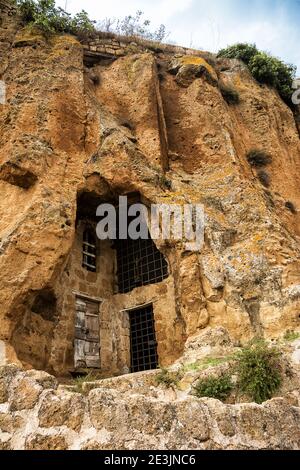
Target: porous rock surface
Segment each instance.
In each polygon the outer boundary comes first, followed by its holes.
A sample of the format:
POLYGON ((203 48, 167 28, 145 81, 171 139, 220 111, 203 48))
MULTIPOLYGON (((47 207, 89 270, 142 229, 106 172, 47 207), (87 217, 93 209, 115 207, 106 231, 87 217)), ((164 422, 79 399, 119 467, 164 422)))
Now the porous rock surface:
MULTIPOLYGON (((129 193, 139 193, 147 203, 203 203, 205 211, 205 245, 200 253, 187 252, 183 243, 162 243, 159 247, 168 259, 174 282, 175 320, 167 334, 163 326, 156 332, 165 345, 163 362, 169 365, 184 355, 185 359, 214 353, 214 347, 231 348, 223 334, 215 336, 216 346, 194 336, 204 329, 223 326, 237 345, 257 335, 272 339, 300 328, 300 303, 299 196, 300 158, 299 131, 292 111, 279 97, 275 90, 257 83, 242 63, 228 60, 219 61, 200 51, 174 52, 124 45, 111 63, 100 62, 91 69, 85 67, 84 52, 91 47, 66 34, 48 39, 23 27, 8 2, 1 0, 0 47, 0 79, 6 83, 6 102, 0 106, 0 364, 6 364, 0 370, 0 449, 293 449, 300 448, 300 411, 297 399, 275 398, 263 404, 223 404, 213 399, 198 399, 187 394, 148 388, 153 373, 122 377, 87 388, 83 395, 57 385, 55 378, 45 372, 32 370, 24 371, 21 366, 58 372, 65 367, 74 333, 67 321, 58 317, 63 305, 58 302, 55 322, 31 310, 38 293, 51 289, 63 301, 61 275, 65 271, 74 241, 78 195, 86 192, 105 201, 129 193), (269 188, 259 182, 258 171, 249 165, 245 155, 253 148, 262 149, 273 157, 268 168, 269 188), (240 95, 240 105, 228 106, 221 93, 219 83, 234 87, 240 95), (190 350, 183 350, 187 339, 190 350)), ((299 364, 299 347, 293 351, 294 364, 299 364)))
POLYGON ((61 386, 57 387, 54 378, 43 372, 24 372, 16 366, 2 366, 0 370, 1 384, 0 425, 0 449, 54 450, 81 449, 97 450, 106 449, 192 449, 300 449, 300 412, 299 403, 291 403, 285 398, 275 398, 261 405, 251 403, 237 404, 224 404, 217 400, 205 398, 200 399, 184 394, 180 394, 154 386, 154 377, 157 372, 140 373, 114 379, 91 385, 95 388, 82 394, 67 390, 61 386), (24 399, 24 389, 30 399, 24 399))
MULTIPOLYGON (((158 376, 161 372, 157 370, 126 375, 79 384, 59 385, 56 379, 45 372, 32 370, 25 371, 15 365, 1 366, 0 371, 0 449, 52 450, 81 449, 93 450, 128 449, 167 450, 236 449, 284 449, 295 450, 300 448, 300 362, 292 359, 300 347, 300 340, 281 343, 287 369, 283 374, 283 382, 277 396, 261 405, 249 402, 242 396, 239 404, 236 396, 230 397, 225 403, 209 398, 197 398, 193 393, 191 385, 195 384, 200 377, 218 375, 228 369, 228 354, 234 354, 238 349, 231 341, 225 329, 217 328, 200 334, 186 345, 184 355, 178 362, 186 371, 180 382, 169 387, 163 384, 159 385, 158 376), (205 359, 224 358, 224 364, 208 366, 205 359), (211 350, 195 348, 197 342, 205 345, 211 350), (199 368, 188 368, 192 364, 198 364, 199 368)), ((168 370, 176 370, 176 365, 168 370)))
POLYGON ((205 244, 200 254, 187 252, 182 242, 159 246, 168 259, 175 286, 176 320, 164 362, 171 362, 179 357, 186 339, 205 327, 223 325, 237 341, 248 339, 258 334, 272 339, 288 329, 300 329, 299 200, 300 155, 299 136, 293 113, 272 88, 258 84, 239 61, 211 61, 206 53, 177 54, 140 48, 128 50, 109 64, 100 64, 88 69, 83 65, 84 47, 73 37, 64 34, 48 40, 21 27, 16 16, 7 8, 7 2, 2 1, 0 38, 1 42, 1 76, 7 87, 6 105, 0 105, 0 239, 0 355, 3 363, 20 360, 28 366, 55 371, 67 353, 62 340, 68 331, 30 311, 35 295, 45 288, 54 289, 58 298, 62 289, 60 277, 65 268, 74 241, 77 197, 84 190, 108 201, 110 196, 138 192, 149 203, 203 203, 206 215, 205 244), (269 188, 263 187, 245 155, 252 148, 262 148, 273 157, 267 169, 271 183, 269 188), (220 82, 235 88, 240 93, 240 105, 230 107, 224 100, 218 86, 220 82), (294 214, 285 206, 288 201, 294 203, 294 214))

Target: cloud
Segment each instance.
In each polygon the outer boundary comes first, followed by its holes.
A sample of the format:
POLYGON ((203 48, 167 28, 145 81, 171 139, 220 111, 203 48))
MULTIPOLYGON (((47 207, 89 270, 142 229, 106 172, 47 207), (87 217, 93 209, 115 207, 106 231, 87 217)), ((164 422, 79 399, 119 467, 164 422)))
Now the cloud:
MULTIPOLYGON (((85 9, 90 15, 92 17, 98 20, 108 16, 117 17, 133 14, 138 10, 143 11, 156 24, 160 23, 177 14, 189 9, 193 2, 193 0, 141 0, 127 0, 125 3, 124 0, 111 0, 108 2, 101 2, 93 0, 67 0, 67 10, 73 12, 85 9)), ((66 0, 59 0, 55 3, 64 9, 66 0)))
MULTIPOLYGON (((88 11, 90 17, 99 20, 108 17, 123 17, 129 14, 133 14, 138 10, 142 10, 149 19, 154 27, 162 23, 166 24, 167 28, 171 33, 171 39, 181 45, 198 47, 215 52, 220 48, 236 42, 255 42, 260 49, 266 50, 288 62, 296 63, 300 75, 300 30, 299 26, 300 18, 300 2, 296 0, 254 0, 247 2, 236 0, 191 0, 126 0, 111 0, 106 2, 91 0, 68 0, 67 9, 73 13, 83 8, 88 11)), ((56 3, 63 7, 65 6, 65 0, 60 0, 56 3)))
POLYGON ((190 10, 175 18, 169 28, 173 32, 172 37, 184 45, 189 45, 192 39, 193 46, 212 51, 216 51, 222 47, 238 42, 245 42, 256 43, 259 48, 270 52, 288 62, 296 63, 300 74, 300 32, 299 28, 300 14, 300 3, 289 1, 264 0, 248 2, 242 2, 235 0, 229 0, 222 2, 216 0, 206 4, 201 0, 193 4, 190 10))

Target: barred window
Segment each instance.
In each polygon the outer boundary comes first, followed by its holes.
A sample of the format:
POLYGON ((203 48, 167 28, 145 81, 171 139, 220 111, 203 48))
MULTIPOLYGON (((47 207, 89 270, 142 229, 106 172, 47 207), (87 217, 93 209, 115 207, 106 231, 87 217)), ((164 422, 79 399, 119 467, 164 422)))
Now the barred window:
POLYGON ((82 266, 87 270, 92 272, 96 272, 97 262, 97 260, 96 239, 92 229, 88 227, 84 230, 83 235, 83 253, 82 266))
MULTIPOLYGON (((145 225, 145 230, 149 236, 146 240, 141 238, 134 240, 129 237, 126 240, 118 239, 115 244, 117 255, 117 266, 118 288, 119 293, 127 293, 131 291, 135 288, 161 282, 169 276, 168 264, 163 254, 159 251, 151 237, 145 220, 139 223, 145 225)), ((128 219, 128 226, 134 218, 129 216, 128 219)))
POLYGON ((151 238, 147 240, 118 240, 116 244, 117 250, 118 280, 119 293, 127 293, 137 287, 144 286, 155 283, 161 282, 168 277, 168 265, 162 253, 157 248, 151 238))
POLYGON ((130 326, 131 352, 131 372, 138 372, 157 368, 158 364, 157 343, 155 331, 155 321, 154 319, 153 304, 133 310, 129 312, 130 326))

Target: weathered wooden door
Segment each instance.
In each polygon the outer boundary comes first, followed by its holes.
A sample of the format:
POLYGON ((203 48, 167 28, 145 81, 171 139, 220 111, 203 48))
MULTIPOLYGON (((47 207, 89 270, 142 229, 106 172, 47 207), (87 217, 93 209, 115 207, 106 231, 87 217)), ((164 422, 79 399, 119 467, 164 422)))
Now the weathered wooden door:
POLYGON ((75 368, 100 368, 100 350, 99 327, 99 303, 94 301, 79 297, 76 297, 75 328, 74 357, 75 368))

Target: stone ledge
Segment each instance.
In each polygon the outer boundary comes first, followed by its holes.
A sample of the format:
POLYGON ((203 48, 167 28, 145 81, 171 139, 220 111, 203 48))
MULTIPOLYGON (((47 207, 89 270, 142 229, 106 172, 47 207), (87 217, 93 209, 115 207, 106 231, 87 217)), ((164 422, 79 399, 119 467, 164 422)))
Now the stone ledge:
POLYGON ((289 404, 282 398, 275 398, 261 405, 250 403, 227 405, 217 400, 206 398, 200 399, 182 394, 179 398, 172 399, 163 387, 158 387, 147 396, 133 388, 131 393, 124 394, 124 390, 136 381, 142 383, 149 383, 157 371, 141 373, 103 380, 104 384, 85 395, 70 392, 61 388, 57 391, 51 387, 51 383, 56 387, 56 380, 44 372, 34 371, 24 371, 8 366, 0 368, 1 379, 7 380, 9 385, 9 401, 18 405, 9 410, 8 403, 1 405, 0 420, 0 449, 50 450, 81 449, 166 449, 170 450, 183 449, 222 449, 226 450, 249 449, 300 449, 300 408, 289 404), (43 390, 40 382, 51 388, 43 390), (107 388, 113 384, 115 389, 107 388), (27 384, 24 389, 22 383, 27 384))

